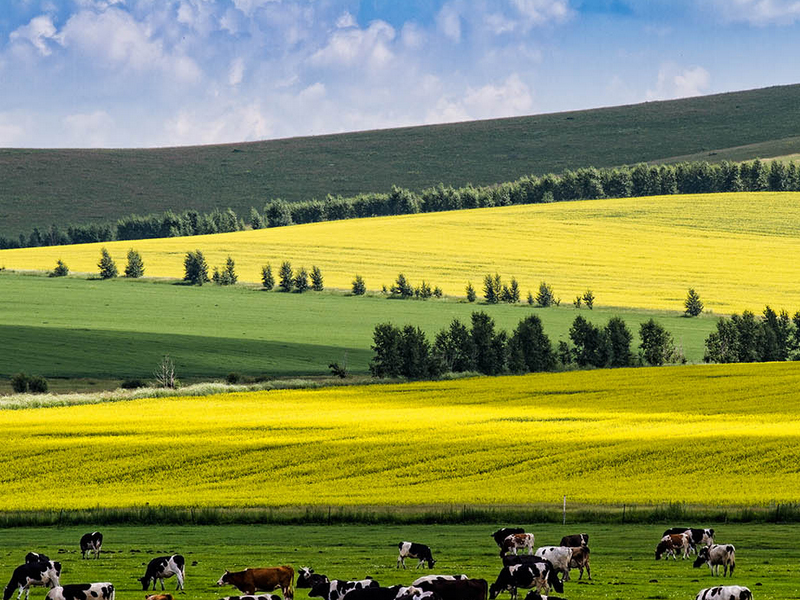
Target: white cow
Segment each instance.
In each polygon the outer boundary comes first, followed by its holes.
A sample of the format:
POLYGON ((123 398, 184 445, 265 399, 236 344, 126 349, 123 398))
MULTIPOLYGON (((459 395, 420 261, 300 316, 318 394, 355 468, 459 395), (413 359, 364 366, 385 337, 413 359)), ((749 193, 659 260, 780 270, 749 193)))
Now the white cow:
POLYGON ((544 546, 536 549, 535 556, 546 559, 551 563, 556 571, 562 574, 562 581, 569 581, 570 577, 569 575, 570 565, 572 558, 572 548, 561 546, 544 546))
POLYGON ((693 565, 696 569, 705 563, 709 565, 712 576, 719 575, 720 566, 724 568, 723 577, 727 575, 730 568, 730 577, 733 573, 735 568, 735 546, 728 544, 714 544, 703 548, 699 551, 698 556, 693 565))
POLYGON ((115 590, 113 584, 108 582, 100 582, 102 583, 74 584, 54 587, 47 593, 46 600, 85 600, 89 599, 98 600, 115 600, 115 590))
POLYGON ((747 587, 739 586, 718 586, 711 588, 703 589, 696 595, 696 600, 752 600, 753 597, 751 592, 747 587))

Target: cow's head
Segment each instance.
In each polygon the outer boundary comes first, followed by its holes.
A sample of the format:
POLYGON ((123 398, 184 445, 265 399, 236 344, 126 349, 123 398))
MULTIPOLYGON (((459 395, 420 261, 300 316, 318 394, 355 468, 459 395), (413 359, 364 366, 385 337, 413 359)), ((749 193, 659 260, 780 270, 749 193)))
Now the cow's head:
POLYGON ((140 582, 142 585, 142 589, 146 592, 148 588, 150 583, 151 578, 145 575, 146 576, 140 577, 142 578, 137 578, 140 582))
POLYGON ((693 564, 693 568, 698 568, 707 562, 709 558, 709 552, 707 547, 700 550, 693 564))
POLYGON ((13 589, 11 585, 8 585, 4 590, 3 596, 3 600, 9 600, 13 594, 14 589, 13 589))
POLYGON ((222 576, 221 576, 217 582, 217 586, 223 586, 227 584, 230 584, 230 573, 227 569, 222 576))
POLYGON ((740 593, 739 600, 752 600, 753 596, 749 589, 745 589, 740 593))
POLYGON ((671 545, 670 541, 665 540, 661 540, 657 546, 655 552, 655 560, 660 560, 663 554, 668 550, 671 545))
POLYGON ((429 569, 432 569, 436 561, 433 559, 431 555, 429 555, 427 559, 427 564, 429 569))
POLYGON ((489 588, 489 599, 492 600, 496 599, 503 590, 503 586, 502 586, 497 583, 492 583, 489 588))
POLYGON ((559 593, 563 593, 564 589, 563 583, 561 581, 558 577, 556 569, 551 567, 548 571, 548 575, 547 577, 548 581, 548 585, 554 589, 559 593))
POLYGON ((309 597, 327 597, 327 593, 330 588, 330 583, 323 583, 325 582, 316 584, 312 587, 308 594, 309 597))

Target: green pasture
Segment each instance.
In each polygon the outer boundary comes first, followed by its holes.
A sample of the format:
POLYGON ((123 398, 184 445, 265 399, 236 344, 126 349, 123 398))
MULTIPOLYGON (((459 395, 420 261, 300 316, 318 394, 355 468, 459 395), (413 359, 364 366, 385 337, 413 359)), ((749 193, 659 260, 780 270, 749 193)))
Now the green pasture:
MULTIPOLYGON (((118 600, 141 600, 145 594, 136 578, 143 576, 146 563, 156 556, 179 553, 186 558, 186 594, 175 597, 190 600, 209 600, 240 593, 231 587, 218 588, 215 583, 224 571, 287 564, 296 569, 309 565, 317 572, 339 579, 374 577, 383 585, 408 584, 421 574, 463 574, 493 582, 502 564, 490 533, 503 524, 473 525, 377 526, 359 525, 337 526, 197 526, 101 527, 104 537, 103 552, 98 560, 81 560, 77 547, 81 535, 92 528, 0 529, 0 576, 6 581, 28 551, 43 552, 62 563, 62 583, 109 581, 115 585, 118 600), (411 568, 404 571, 395 568, 398 542, 408 540, 430 545, 437 562, 433 571, 412 568, 417 561, 406 561, 411 568)), ((788 600, 800 598, 800 579, 797 573, 800 551, 796 543, 800 525, 717 525, 717 541, 736 545, 736 576, 729 580, 711 576, 707 567, 694 569, 690 561, 654 561, 654 549, 664 529, 677 523, 643 526, 582 524, 578 526, 520 523, 536 535, 537 546, 557 544, 563 534, 589 532, 593 582, 578 582, 577 570, 561 596, 574 600, 612 599, 617 600, 671 599, 692 600, 700 589, 726 583, 749 586, 757 600, 788 600)), ((46 594, 42 588, 32 588, 31 599, 42 600, 46 594)), ((175 595, 175 577, 166 581, 167 590, 175 595)), ((299 589, 294 598, 306 599, 308 590, 299 589)), ((507 592, 499 597, 508 600, 507 592)))
POLYGON ((384 297, 354 297, 335 292, 288 294, 245 286, 225 287, 213 286, 191 287, 170 282, 147 280, 94 280, 0 273, 0 390, 8 391, 8 376, 19 371, 44 375, 49 378, 151 379, 154 368, 166 353, 173 359, 179 379, 220 378, 233 371, 252 376, 308 376, 329 374, 328 363, 345 361, 353 374, 367 374, 374 326, 381 322, 419 325, 431 337, 456 317, 468 324, 472 311, 484 310, 494 318, 498 327, 510 332, 523 317, 532 312, 540 316, 552 341, 567 340, 570 325, 577 314, 602 325, 613 315, 624 317, 638 345, 638 325, 653 316, 668 328, 690 362, 702 362, 704 340, 716 325, 713 315, 690 320, 679 313, 642 311, 596 307, 593 311, 566 306, 539 310, 526 305, 488 305, 451 299, 435 300, 390 300, 384 297))
POLYGON ((697 160, 770 158, 799 152, 800 120, 796 112, 800 86, 793 85, 701 97, 565 113, 236 144, 174 148, 93 150, 89 149, 0 149, 0 235, 10 237, 54 224, 105 222, 130 214, 192 209, 208 212, 215 207, 231 207, 246 219, 250 206, 262 207, 268 199, 281 198, 291 201, 325 198, 327 194, 350 196, 365 192, 388 192, 393 185, 419 190, 442 183, 455 186, 492 184, 516 179, 522 176, 590 166, 605 167, 659 160, 673 162, 689 156, 697 160))

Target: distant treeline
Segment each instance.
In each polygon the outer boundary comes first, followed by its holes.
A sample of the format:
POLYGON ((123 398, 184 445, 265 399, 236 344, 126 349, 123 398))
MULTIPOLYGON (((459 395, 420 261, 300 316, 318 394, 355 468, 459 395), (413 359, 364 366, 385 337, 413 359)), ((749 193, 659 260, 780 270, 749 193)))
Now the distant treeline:
MULTIPOLYGON (((634 167, 599 169, 591 167, 540 176, 526 176, 515 181, 482 187, 467 186, 459 188, 441 185, 418 192, 395 187, 388 193, 365 193, 354 197, 328 196, 323 200, 311 200, 293 203, 276 199, 268 202, 262 211, 252 207, 246 223, 255 229, 345 219, 587 199, 635 197, 661 195, 749 191, 800 191, 800 169, 795 163, 765 162, 755 160, 750 162, 710 164, 706 162, 691 162, 668 165, 639 164, 634 167)), ((43 231, 36 229, 28 235, 21 234, 18 239, 0 238, 0 248, 56 245, 207 234, 241 230, 246 224, 230 209, 204 214, 192 210, 179 214, 169 211, 162 214, 124 217, 115 223, 65 226, 54 225, 43 231)))

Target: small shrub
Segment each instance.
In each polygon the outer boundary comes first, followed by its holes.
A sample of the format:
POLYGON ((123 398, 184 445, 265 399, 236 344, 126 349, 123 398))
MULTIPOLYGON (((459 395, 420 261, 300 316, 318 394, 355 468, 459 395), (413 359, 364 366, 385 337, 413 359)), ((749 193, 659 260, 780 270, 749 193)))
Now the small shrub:
POLYGON ((593 309, 593 305, 595 298, 594 294, 591 290, 587 290, 583 295, 582 299, 587 307, 591 310, 593 309))
POLYGON ((395 283, 390 290, 392 296, 404 299, 411 298, 414 294, 414 289, 408 281, 403 273, 400 273, 397 278, 395 283))
POLYGON ((552 286, 542 281, 535 299, 538 306, 543 307, 548 307, 556 304, 556 300, 552 286))
POLYGON ((127 379, 122 381, 120 385, 121 389, 137 389, 141 388, 146 387, 146 384, 143 380, 136 378, 132 379, 127 379))
POLYGON ((22 372, 18 372, 10 378, 13 391, 16 393, 24 393, 28 391, 29 382, 29 378, 26 374, 22 372))
POLYGON ((226 377, 226 382, 231 385, 237 384, 241 382, 243 378, 241 373, 235 372, 229 372, 226 377))
POLYGON ((31 376, 28 380, 28 391, 32 393, 37 394, 46 393, 48 390, 48 383, 45 377, 38 375, 34 375, 36 376, 31 376))
POLYGON ((468 302, 472 303, 476 301, 477 297, 476 292, 471 282, 468 282, 466 289, 466 297, 468 302))
POLYGON ((437 299, 441 299, 443 297, 443 293, 442 289, 438 286, 436 286, 433 291, 433 296, 437 298, 437 299))
POLYGON ((582 302, 582 298, 579 294, 573 302, 573 304, 576 309, 580 309, 581 307, 582 302))
POLYGON ((363 277, 357 274, 354 279, 352 283, 352 294, 358 296, 366 294, 366 285, 363 277))
POLYGON ((126 277, 131 278, 141 278, 144 274, 144 264, 141 256, 137 250, 129 249, 127 256, 127 264, 124 272, 126 277))
POLYGON ((262 284, 265 289, 269 291, 273 289, 275 284, 274 276, 273 276, 270 263, 262 267, 262 284))
POLYGON ((311 273, 311 286, 314 291, 324 291, 323 276, 318 266, 313 266, 311 273))
POLYGON ((48 275, 51 277, 61 277, 69 275, 69 269, 67 265, 60 259, 59 259, 56 266, 53 271, 48 275))
POLYGON ((433 294, 431 286, 423 280, 420 286, 415 289, 415 296, 421 299, 426 300, 430 298, 433 294))

